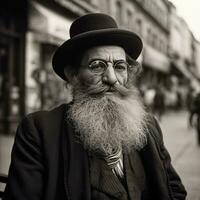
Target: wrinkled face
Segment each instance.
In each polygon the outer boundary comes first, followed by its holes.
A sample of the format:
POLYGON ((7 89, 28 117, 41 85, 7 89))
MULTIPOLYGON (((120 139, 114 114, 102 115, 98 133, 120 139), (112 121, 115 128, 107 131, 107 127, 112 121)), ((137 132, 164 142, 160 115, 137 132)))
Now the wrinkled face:
POLYGON ((83 56, 80 65, 73 69, 79 70, 68 74, 66 69, 66 75, 70 81, 72 88, 73 101, 68 112, 68 119, 72 121, 77 132, 77 136, 83 144, 84 148, 94 153, 102 153, 102 155, 108 155, 112 153, 114 149, 120 149, 123 145, 128 151, 133 148, 140 149, 146 144, 146 137, 144 129, 146 112, 139 97, 137 89, 131 79, 137 76, 135 73, 139 66, 136 62, 132 61, 121 47, 115 46, 100 46, 89 49, 83 56), (126 57, 129 62, 130 66, 126 63, 126 57))
POLYGON ((102 87, 103 85, 104 89, 103 90, 104 94, 110 94, 114 93, 114 89, 112 88, 116 85, 120 85, 124 87, 127 82, 128 76, 128 65, 126 61, 126 55, 124 49, 118 46, 98 46, 90 49, 85 52, 81 60, 81 65, 77 76, 79 81, 88 88, 98 87, 102 87))

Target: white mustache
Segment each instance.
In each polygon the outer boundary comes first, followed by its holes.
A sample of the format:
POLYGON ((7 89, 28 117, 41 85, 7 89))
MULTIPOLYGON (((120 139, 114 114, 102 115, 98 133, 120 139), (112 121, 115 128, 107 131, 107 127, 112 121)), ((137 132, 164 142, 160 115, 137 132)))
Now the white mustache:
POLYGON ((104 94, 109 91, 114 93, 115 92, 119 93, 122 97, 124 97, 129 96, 132 92, 131 90, 117 83, 112 86, 110 86, 103 84, 99 84, 95 86, 92 86, 87 89, 87 92, 92 95, 95 94, 93 95, 100 94, 104 94))

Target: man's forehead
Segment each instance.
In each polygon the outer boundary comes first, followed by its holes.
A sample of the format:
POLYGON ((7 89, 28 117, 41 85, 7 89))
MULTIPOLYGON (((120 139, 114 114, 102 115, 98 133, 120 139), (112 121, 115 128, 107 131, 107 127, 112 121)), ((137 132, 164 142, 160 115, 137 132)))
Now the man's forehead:
POLYGON ((113 60, 114 59, 125 59, 126 55, 126 54, 123 48, 119 46, 107 45, 103 46, 99 46, 93 47, 89 49, 83 54, 83 59, 84 57, 89 59, 92 58, 100 58, 109 59, 111 56, 113 60))

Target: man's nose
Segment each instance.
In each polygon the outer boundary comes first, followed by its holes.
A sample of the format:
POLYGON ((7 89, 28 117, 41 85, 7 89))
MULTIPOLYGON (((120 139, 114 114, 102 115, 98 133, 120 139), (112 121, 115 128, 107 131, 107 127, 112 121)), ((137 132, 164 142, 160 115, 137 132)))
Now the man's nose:
POLYGON ((117 78, 115 72, 115 71, 112 65, 109 65, 103 75, 103 79, 102 77, 104 83, 111 85, 113 85, 117 82, 117 78))

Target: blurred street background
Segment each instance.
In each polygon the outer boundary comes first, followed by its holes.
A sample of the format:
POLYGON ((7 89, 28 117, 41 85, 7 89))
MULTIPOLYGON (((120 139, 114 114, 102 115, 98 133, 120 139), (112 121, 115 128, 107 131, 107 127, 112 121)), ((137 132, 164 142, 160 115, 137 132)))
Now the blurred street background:
POLYGON ((0 9, 0 173, 7 174, 10 161, 10 154, 14 138, 17 125, 23 116, 31 112, 40 110, 49 109, 69 100, 70 98, 64 82, 53 73, 51 61, 54 52, 65 40, 69 39, 69 28, 73 20, 87 13, 98 12, 106 13, 114 17, 117 21, 120 28, 127 29, 135 32, 143 39, 144 47, 138 61, 143 67, 143 71, 137 83, 141 93, 142 99, 148 108, 158 119, 164 135, 165 143, 172 157, 172 162, 180 175, 188 191, 188 200, 200 200, 200 137, 198 140, 196 128, 198 124, 198 115, 193 116, 193 128, 189 116, 196 106, 200 105, 200 64, 200 43, 195 36, 184 19, 178 15, 175 5, 168 0, 42 0, 17 0, 13 1, 9 0, 3 0, 0 9))

